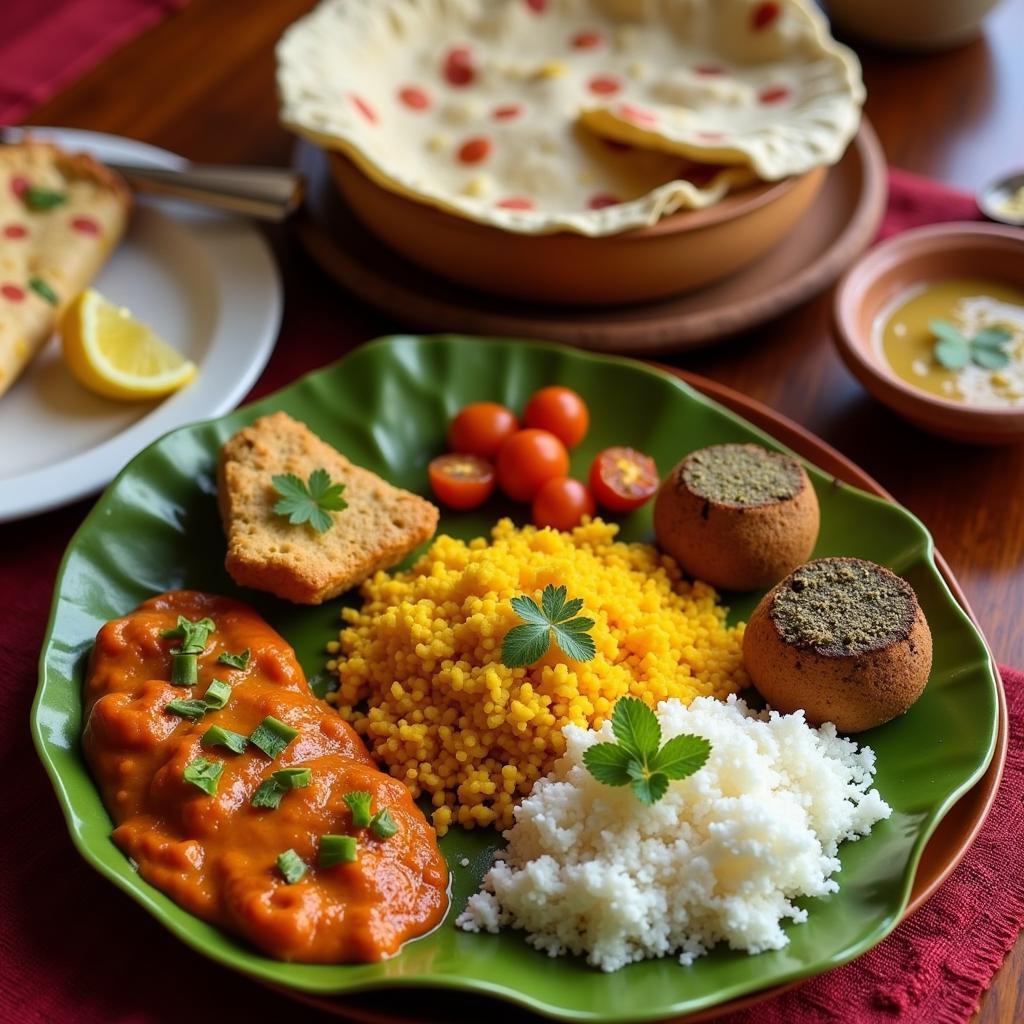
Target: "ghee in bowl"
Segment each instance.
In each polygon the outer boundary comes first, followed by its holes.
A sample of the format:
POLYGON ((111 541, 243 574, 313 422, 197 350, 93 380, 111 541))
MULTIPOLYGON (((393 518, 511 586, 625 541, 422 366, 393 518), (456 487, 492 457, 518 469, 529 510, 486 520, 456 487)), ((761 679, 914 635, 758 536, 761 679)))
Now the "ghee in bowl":
POLYGON ((873 341, 877 354, 898 378, 920 390, 946 400, 987 408, 1024 407, 1024 289, 988 279, 957 278, 922 283, 902 292, 878 313, 873 324, 873 341))

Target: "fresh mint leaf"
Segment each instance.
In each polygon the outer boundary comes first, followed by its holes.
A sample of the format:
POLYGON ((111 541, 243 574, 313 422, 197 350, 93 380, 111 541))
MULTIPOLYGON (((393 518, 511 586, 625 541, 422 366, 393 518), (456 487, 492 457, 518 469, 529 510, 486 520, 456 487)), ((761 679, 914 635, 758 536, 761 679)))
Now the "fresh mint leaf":
POLYGON ((984 369, 997 370, 1005 368, 1010 363, 1010 357, 1003 349, 991 347, 977 347, 972 345, 971 356, 974 363, 984 369))
POLYGON ((948 338, 940 338, 934 346, 934 355, 937 361, 946 369, 955 370, 963 368, 970 360, 971 353, 970 346, 966 341, 962 339, 955 341, 948 338))
POLYGON ((948 321, 938 319, 934 319, 929 322, 929 329, 936 338, 942 340, 944 339, 957 344, 961 343, 966 344, 968 339, 953 324, 948 321))
POLYGON ((650 762, 650 769, 664 774, 670 779, 682 779, 696 772, 705 764, 710 754, 711 744, 706 738, 690 734, 683 734, 668 740, 650 762))
POLYGON ((619 744, 606 742, 593 745, 584 751, 583 759, 585 767, 597 781, 606 785, 616 787, 630 784, 632 777, 629 771, 629 764, 634 761, 633 756, 619 744))
POLYGON ((333 521, 328 512, 343 510, 348 506, 342 496, 344 485, 340 483, 332 484, 326 470, 316 469, 311 473, 307 484, 293 474, 273 475, 271 481, 280 498, 273 507, 274 513, 287 517, 291 524, 298 525, 308 522, 317 533, 324 533, 332 527, 333 521))
POLYGON ((657 755, 661 739, 660 725, 653 710, 639 698, 627 696, 619 699, 615 704, 612 715, 612 729, 618 743, 645 764, 657 755))
POLYGON ((1013 335, 1008 331, 1002 328, 996 327, 991 327, 982 329, 972 340, 972 347, 989 347, 1001 349, 1006 343, 1012 340, 1013 335))
POLYGON ((575 616, 583 607, 582 599, 567 600, 566 586, 555 587, 549 583, 542 592, 540 605, 530 597, 524 595, 511 598, 509 603, 524 622, 510 629, 502 642, 502 663, 511 668, 522 667, 532 664, 546 654, 553 639, 564 655, 576 661, 588 661, 596 655, 596 643, 587 633, 596 625, 593 619, 575 616))

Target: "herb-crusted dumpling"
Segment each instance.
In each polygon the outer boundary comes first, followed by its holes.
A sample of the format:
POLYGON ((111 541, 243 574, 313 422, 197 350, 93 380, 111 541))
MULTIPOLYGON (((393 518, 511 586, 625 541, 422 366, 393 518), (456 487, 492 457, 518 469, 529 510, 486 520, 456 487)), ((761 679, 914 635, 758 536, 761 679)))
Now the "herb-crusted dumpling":
POLYGON ((932 636, 911 584, 880 565, 856 558, 827 558, 809 562, 781 581, 759 604, 745 630, 743 649, 745 667, 756 688, 774 709, 787 713, 803 708, 810 723, 833 722, 841 732, 858 732, 878 726, 907 711, 920 696, 928 681, 932 659, 932 636))
POLYGON ((319 604, 363 582, 378 570, 390 568, 434 534, 439 514, 436 507, 419 496, 389 484, 378 475, 356 465, 287 414, 280 412, 262 417, 230 438, 221 449, 218 471, 218 500, 228 543, 225 567, 238 584, 272 592, 283 599, 303 604, 319 604), (321 533, 308 523, 294 524, 273 509, 281 498, 272 477, 290 473, 305 482, 315 470, 324 470, 332 482, 344 484, 345 509, 325 512, 333 522, 321 533))
POLYGON ((659 545, 690 575, 723 589, 748 590, 771 586, 811 556, 819 532, 820 515, 816 494, 804 469, 793 457, 752 444, 722 444, 698 450, 685 457, 666 477, 655 501, 654 524, 659 545))

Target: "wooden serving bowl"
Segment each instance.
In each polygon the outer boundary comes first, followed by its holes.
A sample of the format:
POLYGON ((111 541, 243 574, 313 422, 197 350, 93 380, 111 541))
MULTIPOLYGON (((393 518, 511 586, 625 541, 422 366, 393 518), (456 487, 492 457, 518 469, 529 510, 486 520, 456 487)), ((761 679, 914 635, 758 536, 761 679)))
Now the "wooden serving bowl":
POLYGON ((922 429, 958 441, 991 444, 1024 440, 1024 408, 984 408, 942 398, 915 388, 894 373, 875 346, 873 327, 876 320, 897 296, 918 284, 952 278, 984 278, 1024 288, 1024 234, 1013 228, 964 222, 927 226, 896 235, 866 253, 847 272, 837 287, 833 309, 835 338, 840 355, 851 372, 879 400, 922 429))
POLYGON ((724 278, 761 257, 793 227, 815 198, 825 178, 826 167, 779 182, 759 184, 732 194, 707 209, 675 213, 651 226, 607 236, 589 237, 568 232, 539 235, 520 234, 481 224, 395 193, 372 182, 350 159, 334 151, 329 154, 332 178, 354 213, 377 237, 412 261, 441 276, 474 289, 524 301, 568 305, 616 305, 647 301, 688 292, 724 278))

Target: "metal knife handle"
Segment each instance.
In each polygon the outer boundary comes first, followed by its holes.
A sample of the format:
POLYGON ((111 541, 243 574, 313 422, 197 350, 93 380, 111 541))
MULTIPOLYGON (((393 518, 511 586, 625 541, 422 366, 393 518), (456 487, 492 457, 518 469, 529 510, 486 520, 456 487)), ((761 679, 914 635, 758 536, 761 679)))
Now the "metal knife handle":
POLYGON ((132 189, 139 193, 182 199, 208 206, 275 222, 283 221, 301 202, 303 190, 302 177, 288 169, 194 164, 180 170, 174 170, 108 163, 107 165, 125 177, 132 189))

